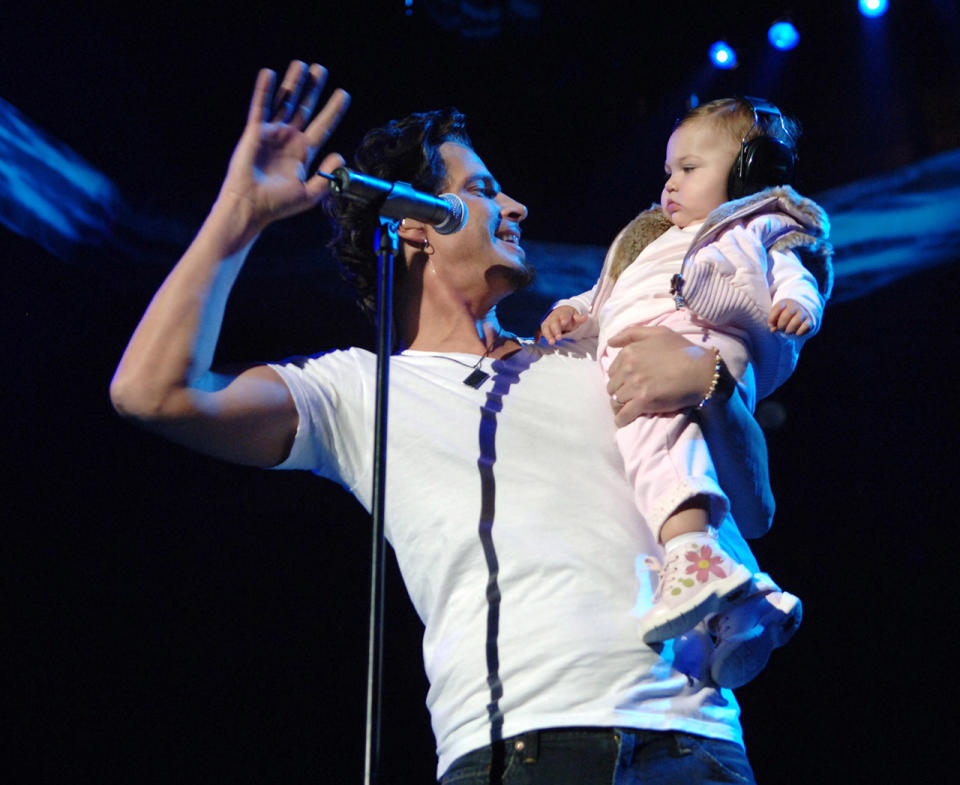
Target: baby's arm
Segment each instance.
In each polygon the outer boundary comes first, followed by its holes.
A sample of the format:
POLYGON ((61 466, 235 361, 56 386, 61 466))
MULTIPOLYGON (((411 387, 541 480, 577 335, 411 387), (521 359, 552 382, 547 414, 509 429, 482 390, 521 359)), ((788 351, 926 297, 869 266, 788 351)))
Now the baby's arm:
POLYGON ((587 321, 588 316, 579 312, 572 305, 559 305, 553 308, 540 325, 540 334, 549 344, 553 345, 565 335, 569 333, 587 321))
POLYGON ((771 332, 783 331, 785 334, 802 336, 810 332, 814 324, 814 319, 812 315, 804 305, 792 299, 786 298, 775 303, 770 310, 768 321, 771 332))
POLYGON ((768 324, 771 332, 781 331, 789 335, 808 336, 818 332, 821 323, 825 301, 819 291, 814 276, 802 263, 796 253, 789 251, 771 251, 770 256, 769 279, 771 281, 770 292, 773 304, 768 319, 768 324))
POLYGON ((590 313, 600 282, 600 280, 589 290, 565 299, 559 300, 552 306, 551 310, 541 323, 537 338, 544 337, 551 346, 568 334, 577 331, 576 338, 597 337, 597 327, 596 320, 592 318, 590 313), (584 329, 579 329, 589 322, 590 324, 584 329))

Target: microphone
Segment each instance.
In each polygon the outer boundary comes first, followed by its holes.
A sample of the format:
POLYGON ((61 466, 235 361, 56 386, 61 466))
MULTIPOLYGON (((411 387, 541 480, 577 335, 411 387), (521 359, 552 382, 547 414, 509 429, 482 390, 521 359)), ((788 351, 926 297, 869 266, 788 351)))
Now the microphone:
POLYGON ((367 204, 379 204, 379 212, 381 216, 395 219, 410 218, 432 225, 439 234, 450 234, 461 230, 467 222, 468 210, 461 198, 454 194, 448 193, 435 196, 418 191, 408 183, 386 181, 339 166, 331 175, 321 172, 322 176, 332 181, 331 189, 334 193, 349 199, 367 204))

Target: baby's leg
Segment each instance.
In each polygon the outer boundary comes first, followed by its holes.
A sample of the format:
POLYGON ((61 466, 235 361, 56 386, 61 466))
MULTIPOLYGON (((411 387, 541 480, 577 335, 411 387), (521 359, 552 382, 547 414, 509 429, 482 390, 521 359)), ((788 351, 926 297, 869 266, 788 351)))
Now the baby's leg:
POLYGON ((678 535, 695 531, 705 531, 710 524, 717 526, 729 510, 729 503, 718 482, 709 451, 700 428, 687 412, 668 415, 642 416, 617 431, 615 436, 627 477, 633 488, 635 502, 657 541, 663 545, 678 535))
MULTIPOLYGON (((666 552, 654 605, 640 620, 640 632, 646 642, 653 643, 682 635, 709 615, 722 612, 742 601, 749 594, 752 572, 726 553, 717 541, 715 530, 728 515, 729 503, 718 482, 715 468, 701 429, 690 412, 641 417, 617 431, 616 436, 627 476, 633 487, 636 504, 658 542, 664 546, 666 552)), ((695 322, 687 312, 677 312, 657 321, 698 341, 709 335, 704 326, 695 322)), ((601 358, 605 369, 609 367, 612 355, 601 358)))
POLYGON ((660 529, 659 540, 660 544, 666 544, 678 536, 685 534, 698 533, 705 533, 708 529, 710 522, 710 502, 708 496, 696 496, 679 505, 668 517, 660 529))
POLYGON ((717 481, 715 470, 701 430, 688 412, 679 414, 641 417, 616 432, 616 439, 622 455, 627 476, 633 487, 636 504, 654 535, 666 550, 653 605, 641 618, 637 628, 646 643, 661 642, 685 633, 709 615, 722 612, 748 596, 752 572, 729 556, 719 545, 712 527, 719 526, 728 513, 729 503, 717 481))
MULTIPOLYGON (((689 411, 643 416, 616 431, 616 441, 624 462, 626 475, 634 490, 635 503, 658 543, 665 544, 678 535, 706 531, 709 526, 717 527, 729 511, 729 502, 718 481, 716 471, 706 441, 693 414, 689 411)), ((721 334, 715 343, 709 328, 686 311, 672 311, 644 324, 648 326, 667 326, 697 344, 720 348, 721 356, 732 355, 734 369, 740 370, 745 352, 735 341, 721 334)), ((607 372, 618 351, 607 347, 600 359, 601 367, 607 372)))

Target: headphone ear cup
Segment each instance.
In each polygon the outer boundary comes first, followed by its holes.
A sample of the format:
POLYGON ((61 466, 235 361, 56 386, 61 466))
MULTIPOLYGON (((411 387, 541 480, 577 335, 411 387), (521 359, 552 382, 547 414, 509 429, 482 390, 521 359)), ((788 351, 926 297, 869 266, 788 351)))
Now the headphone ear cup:
POLYGON ((735 200, 741 198, 745 195, 743 187, 743 174, 745 167, 745 163, 746 143, 743 143, 739 153, 733 164, 728 178, 727 195, 728 200, 735 200))
POLYGON ((742 144, 740 152, 732 167, 728 181, 728 196, 730 200, 742 198, 771 186, 793 184, 795 171, 795 158, 789 147, 779 140, 768 136, 758 136, 742 144))

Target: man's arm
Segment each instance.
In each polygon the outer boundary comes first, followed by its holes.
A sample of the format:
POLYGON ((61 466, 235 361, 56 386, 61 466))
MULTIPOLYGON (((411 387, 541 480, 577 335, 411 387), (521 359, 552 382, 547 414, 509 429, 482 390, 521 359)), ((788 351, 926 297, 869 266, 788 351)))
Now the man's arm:
MULTIPOLYGON (((750 539, 760 537, 769 531, 775 511, 775 502, 770 484, 767 445, 761 428, 738 394, 729 394, 726 398, 714 397, 701 409, 699 421, 708 444, 720 484, 730 500, 732 516, 744 537, 750 539)), ((727 390, 733 390, 735 383, 731 376, 727 390)))
MULTIPOLYGON (((317 205, 326 188, 326 181, 318 175, 306 178, 308 164, 339 120, 350 101, 346 93, 337 90, 312 122, 307 123, 319 98, 327 73, 319 66, 292 62, 273 101, 274 74, 268 70, 259 72, 246 125, 231 161, 221 192, 198 235, 157 292, 131 338, 110 385, 111 400, 119 413, 170 439, 207 454, 240 463, 267 466, 281 462, 288 454, 298 423, 292 398, 278 375, 266 366, 254 367, 232 378, 214 374, 210 369, 227 298, 252 244, 267 224, 317 205)), ((338 155, 329 155, 319 169, 329 172, 344 162, 338 155)))
MULTIPOLYGON (((709 349, 697 346, 668 328, 635 326, 626 329, 610 340, 610 346, 623 347, 609 369, 607 391, 625 403, 621 405, 611 400, 616 424, 621 427, 643 414, 671 412, 698 405, 710 386, 715 368, 715 353, 709 349)), ((713 396, 701 411, 700 421, 716 467, 720 483, 729 497, 733 516, 744 536, 751 538, 761 536, 768 531, 772 521, 775 505, 770 485, 766 443, 762 430, 738 395, 713 396)))

